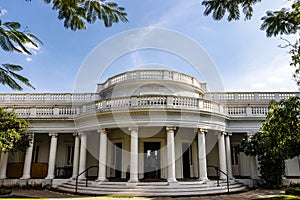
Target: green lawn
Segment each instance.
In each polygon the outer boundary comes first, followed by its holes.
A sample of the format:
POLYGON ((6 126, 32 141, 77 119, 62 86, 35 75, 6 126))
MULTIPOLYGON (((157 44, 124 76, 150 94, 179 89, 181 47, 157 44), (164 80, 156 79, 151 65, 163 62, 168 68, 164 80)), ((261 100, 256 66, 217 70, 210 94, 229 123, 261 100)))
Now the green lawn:
POLYGON ((300 200, 300 196, 286 195, 279 195, 279 196, 268 198, 264 198, 264 200, 294 200, 299 199, 300 200))

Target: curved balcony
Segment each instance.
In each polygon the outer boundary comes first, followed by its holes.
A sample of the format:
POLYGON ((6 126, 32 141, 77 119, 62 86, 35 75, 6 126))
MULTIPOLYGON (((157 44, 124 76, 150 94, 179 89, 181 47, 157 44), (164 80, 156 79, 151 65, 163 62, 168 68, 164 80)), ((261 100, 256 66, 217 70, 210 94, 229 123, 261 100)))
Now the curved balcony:
POLYGON ((165 96, 161 95, 152 95, 150 96, 136 96, 117 98, 99 100, 92 103, 88 103, 82 107, 81 113, 90 112, 110 110, 118 109, 135 108, 159 108, 157 109, 166 108, 170 108, 186 110, 203 111, 212 112, 227 115, 226 108, 222 105, 209 100, 202 99, 190 97, 165 96))
POLYGON ((98 85, 97 93, 107 88, 116 84, 121 83, 132 81, 154 80, 158 81, 161 80, 168 81, 172 81, 184 83, 198 88, 202 90, 202 91, 206 91, 206 84, 204 83, 199 82, 196 78, 193 77, 179 72, 166 70, 139 70, 135 71, 131 71, 120 74, 119 74, 108 79, 103 83, 98 85))

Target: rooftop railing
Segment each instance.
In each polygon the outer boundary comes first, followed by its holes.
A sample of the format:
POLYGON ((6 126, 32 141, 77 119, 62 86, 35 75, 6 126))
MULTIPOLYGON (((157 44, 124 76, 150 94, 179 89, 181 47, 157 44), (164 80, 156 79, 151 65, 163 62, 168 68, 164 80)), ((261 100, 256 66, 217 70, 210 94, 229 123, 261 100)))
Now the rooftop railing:
POLYGON ((294 96, 299 96, 298 92, 293 93, 289 92, 281 93, 272 93, 247 92, 243 93, 208 93, 203 99, 199 98, 164 95, 157 95, 137 96, 105 99, 99 100, 99 95, 94 93, 73 94, 67 93, 43 94, 0 94, 0 105, 9 110, 14 110, 20 117, 29 118, 73 118, 82 113, 89 112, 97 112, 112 109, 149 108, 168 108, 213 112, 227 115, 231 117, 265 117, 268 112, 268 107, 269 101, 273 99, 277 100, 284 99, 294 96), (72 102, 80 102, 77 104, 72 102))
POLYGON ((0 104, 3 103, 50 103, 63 102, 67 103, 78 102, 87 102, 94 101, 100 99, 99 94, 95 93, 44 93, 7 93, 3 94, 0 94, 0 104))
POLYGON ((262 102, 267 101, 274 100, 278 101, 282 99, 287 99, 294 96, 300 96, 300 92, 210 92, 212 93, 207 93, 205 94, 205 98, 215 101, 228 102, 242 102, 240 101, 247 102, 259 101, 262 102))
POLYGON ((195 78, 191 76, 179 72, 164 70, 139 70, 137 71, 129 71, 115 76, 110 78, 105 82, 101 84, 98 84, 98 92, 113 85, 124 82, 132 81, 145 80, 164 80, 175 81, 185 83, 196 87, 201 89, 205 91, 206 89, 206 84, 200 82, 195 78))

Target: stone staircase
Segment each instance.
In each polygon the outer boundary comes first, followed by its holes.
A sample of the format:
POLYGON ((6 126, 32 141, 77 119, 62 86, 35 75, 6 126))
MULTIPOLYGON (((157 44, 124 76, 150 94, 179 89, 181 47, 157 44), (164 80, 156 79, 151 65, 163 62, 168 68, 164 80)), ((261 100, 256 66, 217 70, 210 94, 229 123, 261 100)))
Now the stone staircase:
MULTIPOLYGON (((140 182, 136 183, 120 182, 101 182, 89 181, 86 188, 86 181, 79 181, 78 184, 77 194, 94 195, 102 195, 125 196, 192 196, 201 195, 216 194, 227 193, 227 183, 221 180, 218 187, 216 181, 211 181, 204 183, 200 181, 180 182, 173 183, 163 182, 140 182)), ((66 192, 71 193, 75 193, 76 184, 75 180, 71 180, 57 187, 57 190, 66 192)), ((229 193, 245 191, 248 188, 242 184, 232 180, 231 179, 229 193)))

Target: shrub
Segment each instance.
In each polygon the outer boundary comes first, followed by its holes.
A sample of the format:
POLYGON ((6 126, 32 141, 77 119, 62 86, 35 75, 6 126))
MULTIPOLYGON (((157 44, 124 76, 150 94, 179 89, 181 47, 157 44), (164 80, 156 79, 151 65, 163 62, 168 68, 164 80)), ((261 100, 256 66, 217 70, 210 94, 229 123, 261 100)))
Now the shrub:
POLYGON ((300 196, 300 183, 296 184, 292 184, 286 189, 285 194, 290 195, 300 196))

